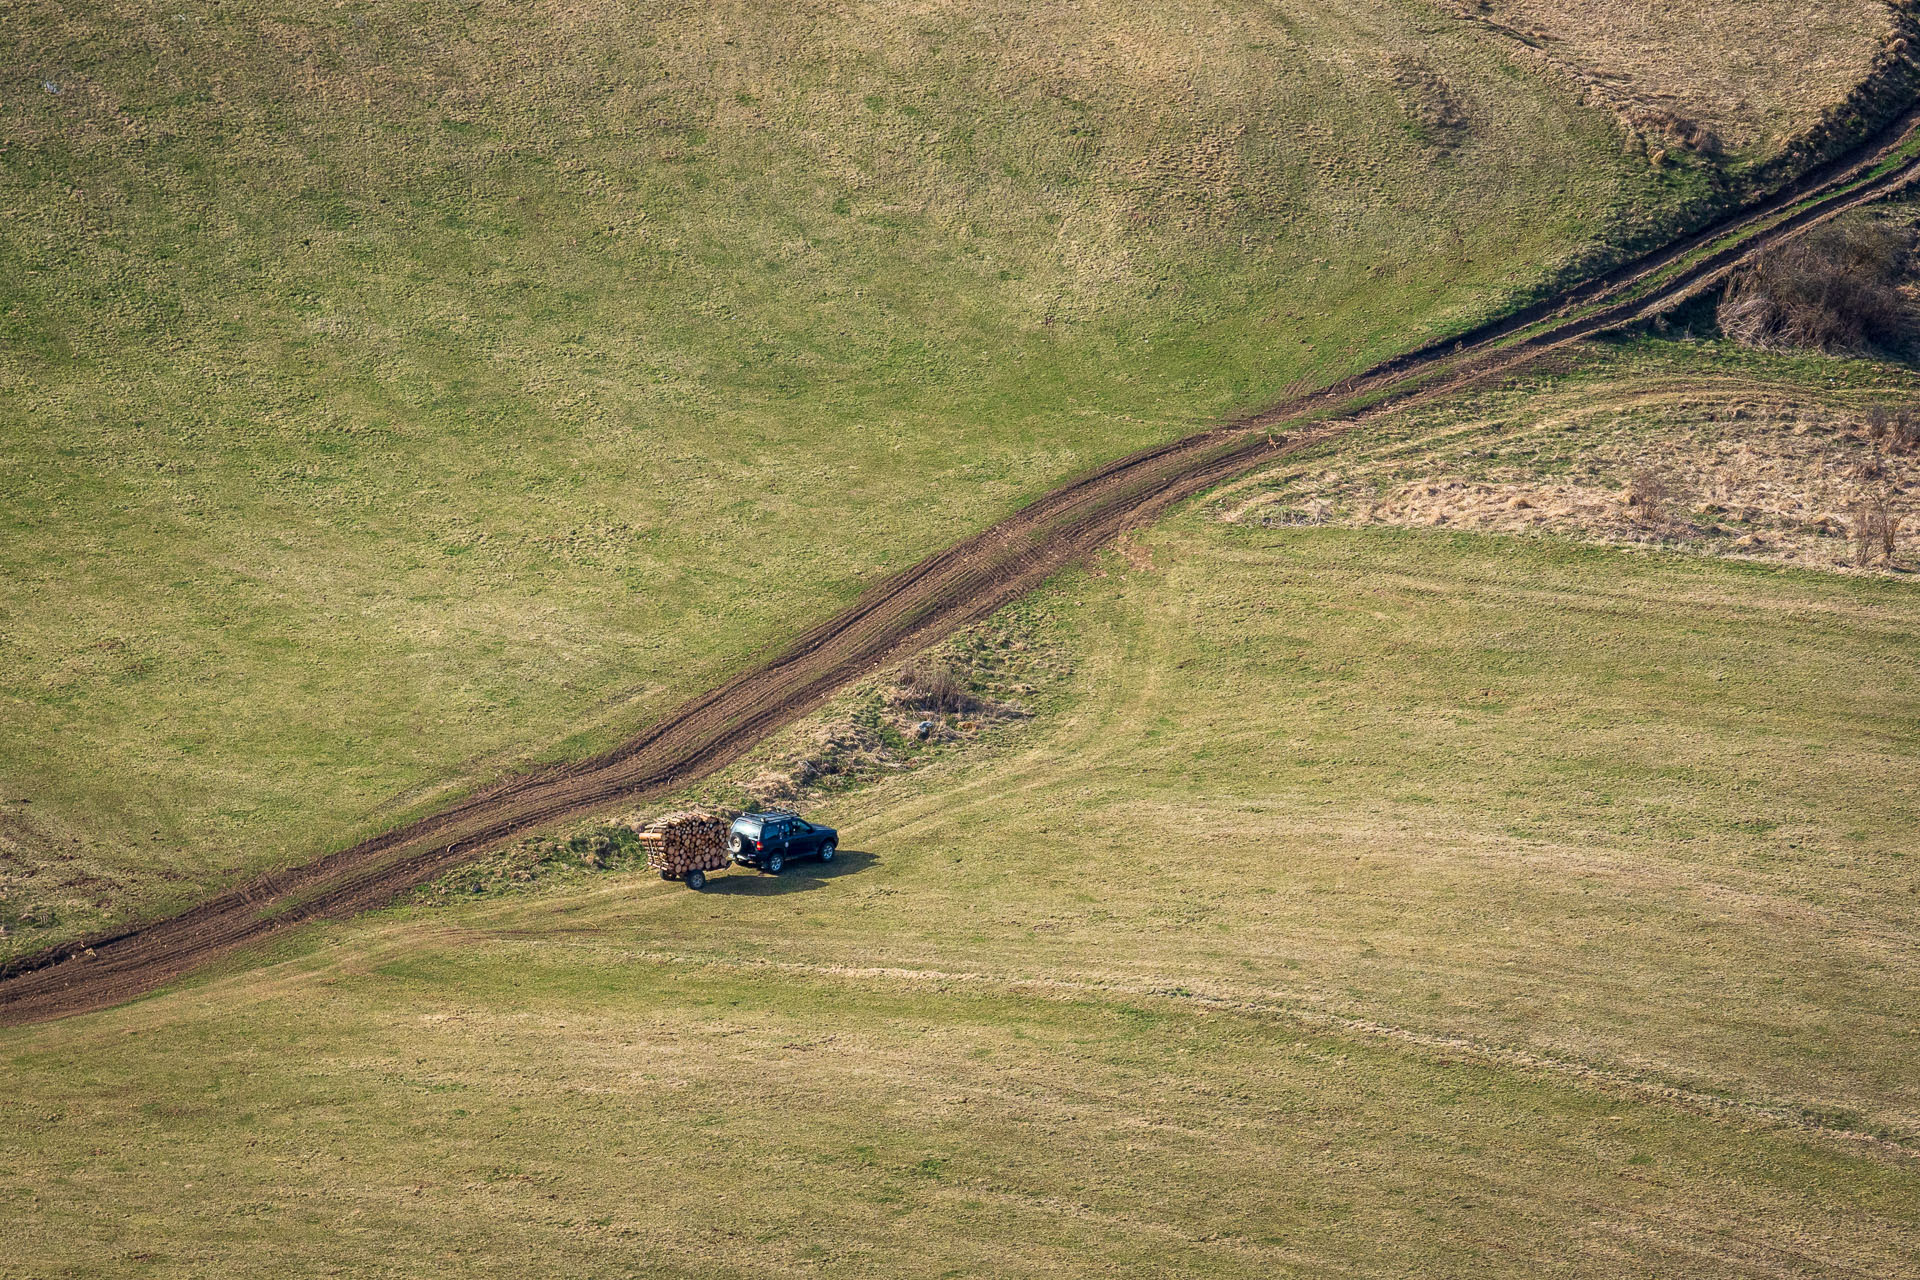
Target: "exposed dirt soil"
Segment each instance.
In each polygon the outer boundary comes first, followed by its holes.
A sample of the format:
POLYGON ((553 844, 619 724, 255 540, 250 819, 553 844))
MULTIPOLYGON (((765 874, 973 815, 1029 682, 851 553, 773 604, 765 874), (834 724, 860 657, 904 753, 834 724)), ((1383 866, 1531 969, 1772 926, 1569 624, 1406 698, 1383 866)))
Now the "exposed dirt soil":
POLYGON ((807 632, 780 654, 683 707, 640 736, 600 756, 503 781, 442 811, 296 869, 263 876, 171 918, 23 958, 8 966, 0 988, 0 1023, 18 1023, 83 1012, 139 995, 219 955, 313 918, 344 916, 385 904, 401 893, 538 827, 680 787, 738 758, 764 736, 818 708, 842 688, 989 614, 1126 531, 1150 522, 1170 506, 1300 446, 1285 434, 1343 419, 1351 424, 1396 407, 1458 391, 1592 336, 1656 315, 1710 287, 1751 253, 1911 184, 1919 167, 1910 153, 1920 113, 1912 110, 1846 163, 1826 168, 1740 216, 1470 336, 1394 359, 1344 384, 1305 396, 1248 420, 1121 458, 1042 497, 998 524, 878 584, 846 611, 807 632))

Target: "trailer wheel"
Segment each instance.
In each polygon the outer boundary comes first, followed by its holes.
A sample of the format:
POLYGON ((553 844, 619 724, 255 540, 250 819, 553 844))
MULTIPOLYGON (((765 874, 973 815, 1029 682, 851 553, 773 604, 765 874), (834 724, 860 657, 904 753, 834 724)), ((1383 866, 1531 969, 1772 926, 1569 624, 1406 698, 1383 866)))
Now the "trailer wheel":
POLYGON ((766 860, 765 868, 769 873, 779 875, 784 866, 784 857, 776 852, 766 860))
POLYGON ((829 842, 822 846, 819 856, 822 862, 830 862, 834 859, 836 852, 836 846, 834 842, 829 842))
POLYGON ((666 881, 670 881, 676 878, 673 873, 664 870, 659 872, 660 878, 666 881))
POLYGON ((706 876, 703 871, 696 869, 686 873, 684 879, 686 884, 690 889, 697 890, 703 889, 706 882, 706 876))

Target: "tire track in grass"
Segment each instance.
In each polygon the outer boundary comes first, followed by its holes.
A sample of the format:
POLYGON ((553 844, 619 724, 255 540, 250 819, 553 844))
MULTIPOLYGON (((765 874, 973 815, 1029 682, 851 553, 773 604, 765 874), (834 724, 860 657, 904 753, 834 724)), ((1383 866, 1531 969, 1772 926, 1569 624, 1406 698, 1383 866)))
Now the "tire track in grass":
POLYGON ((1049 1000, 1165 1000, 1192 1010, 1217 1012, 1289 1024, 1308 1034, 1388 1045, 1399 1051, 1468 1062, 1525 1076, 1566 1082, 1617 1099, 1667 1108, 1727 1123, 1763 1126, 1903 1160, 1920 1161, 1920 1134, 1856 1127, 1793 1101, 1760 1099, 1693 1086, 1659 1073, 1605 1065, 1584 1058, 1492 1043, 1461 1034, 1412 1028, 1326 1007, 1325 998, 1308 992, 1252 988, 1208 988, 1177 980, 1044 976, 892 965, 854 965, 754 957, 702 955, 656 950, 606 950, 602 940, 621 931, 601 927, 507 928, 443 926, 429 930, 430 937, 447 946, 493 942, 560 944, 618 956, 624 963, 779 975, 821 980, 991 992, 1049 1000))

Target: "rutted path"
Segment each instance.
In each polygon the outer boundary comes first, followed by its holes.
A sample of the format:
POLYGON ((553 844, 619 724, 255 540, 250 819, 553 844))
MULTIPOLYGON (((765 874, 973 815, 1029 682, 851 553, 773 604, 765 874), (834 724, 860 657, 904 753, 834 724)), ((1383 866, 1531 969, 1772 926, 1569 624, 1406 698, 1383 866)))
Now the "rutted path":
POLYGON ((1149 523, 1170 506, 1304 444, 1282 433, 1306 431, 1314 441, 1398 407, 1509 373, 1559 347, 1657 315, 1709 288, 1749 255, 1858 206, 1901 190, 1920 178, 1920 109, 1914 109, 1852 156, 1720 225, 1463 338, 1396 358, 1338 386, 1287 402, 1255 417, 1124 457, 1045 495, 987 530, 875 585, 847 610, 808 631, 775 657, 685 705, 642 734, 600 756, 508 779, 438 812, 301 867, 264 875, 173 917, 24 957, 0 970, 0 1024, 19 1024, 96 1009, 142 994, 224 953, 315 918, 344 916, 385 904, 396 895, 529 830, 580 814, 675 789, 734 761, 765 736, 816 709, 849 683, 1000 608, 1129 528, 1149 523))

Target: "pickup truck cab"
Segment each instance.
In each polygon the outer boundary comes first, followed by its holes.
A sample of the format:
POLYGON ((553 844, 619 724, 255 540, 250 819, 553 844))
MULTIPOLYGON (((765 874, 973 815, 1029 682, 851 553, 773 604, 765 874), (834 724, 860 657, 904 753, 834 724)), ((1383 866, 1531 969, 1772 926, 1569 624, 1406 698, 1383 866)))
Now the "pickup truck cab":
POLYGON ((779 874, 787 862, 802 856, 813 856, 830 863, 837 850, 837 830, 809 822, 791 813, 749 813, 735 818, 728 836, 728 852, 735 863, 759 868, 773 874, 779 874))

